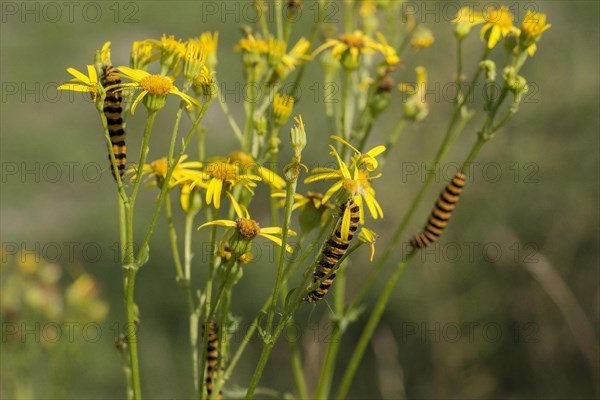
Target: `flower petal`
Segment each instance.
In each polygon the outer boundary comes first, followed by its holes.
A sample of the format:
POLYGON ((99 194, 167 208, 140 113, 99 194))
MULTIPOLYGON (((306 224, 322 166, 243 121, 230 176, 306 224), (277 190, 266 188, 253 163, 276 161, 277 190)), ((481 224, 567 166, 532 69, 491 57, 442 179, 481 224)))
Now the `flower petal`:
POLYGON ((68 72, 72 75, 78 80, 84 83, 89 84, 90 84, 90 80, 89 77, 88 77, 79 71, 73 68, 67 68, 67 72, 68 72))
POLYGON ((230 227, 234 227, 236 226, 236 222, 235 221, 227 220, 215 220, 206 223, 197 228, 199 230, 207 226, 217 225, 220 226, 230 227))
POLYGON ((131 111, 131 115, 134 115, 135 110, 137 106, 140 102, 146 95, 149 92, 144 90, 138 96, 132 105, 131 111))
MULTIPOLYGON (((273 235, 265 234, 261 232, 259 235, 264 237, 272 241, 278 245, 279 246, 283 245, 282 244, 282 239, 273 235)), ((288 244, 286 244, 286 251, 290 253, 294 252, 293 251, 292 247, 288 244)))

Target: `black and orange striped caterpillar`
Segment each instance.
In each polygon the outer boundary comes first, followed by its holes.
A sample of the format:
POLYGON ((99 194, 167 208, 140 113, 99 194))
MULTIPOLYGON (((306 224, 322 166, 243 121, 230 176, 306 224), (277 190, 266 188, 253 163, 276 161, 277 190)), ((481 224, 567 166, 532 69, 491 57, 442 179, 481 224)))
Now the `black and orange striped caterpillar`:
POLYGON ((314 274, 313 284, 319 282, 319 287, 315 289, 303 299, 308 302, 315 302, 321 300, 327 293, 336 275, 335 271, 330 274, 331 270, 335 267, 346 252, 348 248, 349 244, 358 228, 360 217, 360 208, 351 198, 339 208, 342 215, 347 207, 350 211, 350 226, 347 240, 342 239, 341 224, 337 228, 334 234, 327 242, 326 246, 321 255, 314 274), (326 279, 322 279, 329 275, 326 279))
MULTIPOLYGON (((110 88, 106 93, 103 110, 107 121, 108 130, 117 167, 119 171, 119 175, 122 177, 125 171, 126 163, 126 152, 124 124, 122 116, 122 97, 121 92, 110 88)), ((103 71, 101 82, 104 87, 121 83, 119 75, 117 71, 113 66, 105 65, 103 71)), ((111 164, 111 171, 116 180, 116 176, 111 164)))
MULTIPOLYGON (((218 327, 214 321, 211 321, 208 325, 208 330, 207 334, 208 336, 207 355, 206 378, 205 378, 207 394, 209 399, 213 398, 211 396, 214 390, 214 385, 217 381, 219 369, 218 364, 219 354, 219 350, 218 327)), ((213 399, 221 400, 222 396, 220 391, 213 399)))
POLYGON ((421 249, 428 246, 439 238, 447 224, 450 218, 464 186, 466 177, 463 173, 459 171, 455 175, 451 182, 447 185, 445 189, 440 195, 423 231, 415 236, 410 243, 413 248, 417 249, 421 249))

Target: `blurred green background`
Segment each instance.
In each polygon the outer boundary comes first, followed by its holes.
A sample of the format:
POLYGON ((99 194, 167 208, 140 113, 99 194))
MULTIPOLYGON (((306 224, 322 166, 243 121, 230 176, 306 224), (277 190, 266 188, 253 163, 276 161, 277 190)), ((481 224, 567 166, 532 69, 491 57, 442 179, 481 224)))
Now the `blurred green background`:
MULTIPOLYGON (((436 252, 423 253, 406 270, 361 365, 350 398, 592 398, 599 383, 598 324, 600 320, 599 260, 599 4, 594 1, 508 2, 520 22, 529 6, 547 14, 552 28, 544 34, 538 52, 522 71, 532 87, 517 115, 483 148, 458 210, 436 252)), ((67 66, 83 70, 105 41, 112 41, 112 60, 117 65, 128 64, 131 42, 168 34, 185 39, 206 31, 220 31, 218 79, 230 92, 225 96, 240 124, 244 115, 239 94, 243 80, 239 55, 231 49, 241 36, 238 28, 254 15, 244 2, 74 2, 71 14, 63 2, 6 2, 2 3, 1 46, 1 219, 3 287, 1 397, 21 396, 32 398, 55 398, 49 371, 59 369, 67 398, 123 398, 124 384, 119 355, 114 346, 116 328, 124 325, 121 273, 114 254, 118 235, 114 183, 107 166, 101 126, 93 106, 80 96, 57 92, 55 87, 68 79, 67 66), (35 251, 64 269, 60 283, 67 285, 83 270, 94 276, 111 311, 101 323, 98 340, 77 336, 72 344, 63 329, 59 344, 44 344, 43 317, 7 311, 8 276, 17 269, 16 250, 35 251), (216 6, 217 15, 207 15, 208 6, 216 6), (64 359, 64 354, 71 344, 77 348, 64 359), (14 332, 15 325, 34 333, 14 332)), ((433 158, 453 107, 445 92, 454 70, 454 41, 445 2, 411 2, 418 20, 433 30, 436 41, 428 50, 403 54, 403 67, 393 75, 396 81, 414 82, 414 66, 424 65, 428 68, 430 116, 422 123, 408 127, 374 186, 386 217, 367 224, 381 235, 376 248, 383 249, 423 179, 409 170, 433 158)), ((191 396, 186 307, 175 277, 163 219, 151 243, 151 260, 138 275, 136 299, 143 320, 139 332, 143 393, 149 398, 185 398, 191 396)), ((321 68, 312 62, 302 86, 303 95, 293 112, 303 114, 309 141, 304 161, 309 165, 326 160, 329 131, 325 118, 321 68)), ((328 339, 330 309, 324 304, 302 307, 296 320, 310 387, 314 388, 328 339)), ((274 280, 274 265, 264 257, 246 267, 245 276, 236 289, 233 310, 246 328, 268 294, 274 280)), ((208 153, 221 156, 235 149, 236 142, 217 104, 212 104, 206 119, 208 153)), ((282 340, 266 369, 260 385, 285 393, 294 391, 287 346, 282 340)), ((345 366, 376 296, 395 264, 389 263, 367 301, 367 310, 344 336, 338 365, 345 366)), ((391 105, 376 124, 369 148, 385 140, 401 113, 401 94, 395 91, 391 105)), ((446 159, 449 163, 462 161, 473 142, 481 119, 481 95, 473 105, 479 112, 446 159)), ((258 339, 253 341, 228 385, 246 387, 261 349, 258 339)), ((174 113, 164 112, 158 117, 151 145, 151 160, 164 155, 174 113)), ((347 277, 350 294, 371 268, 366 248, 355 256, 347 277)), ((128 122, 129 160, 136 159, 145 111, 128 122)), ((443 182, 433 184, 408 232, 419 231, 443 182)), ((482 49, 476 30, 466 43, 465 69, 470 74, 482 49)), ((302 21, 294 26, 293 40, 309 33, 315 6, 307 0, 302 21)), ((204 235, 195 237, 195 285, 203 283, 202 263, 204 235)), ((148 190, 141 197, 140 223, 157 194, 148 190)), ((268 226, 268 209, 252 208, 253 217, 268 226)))

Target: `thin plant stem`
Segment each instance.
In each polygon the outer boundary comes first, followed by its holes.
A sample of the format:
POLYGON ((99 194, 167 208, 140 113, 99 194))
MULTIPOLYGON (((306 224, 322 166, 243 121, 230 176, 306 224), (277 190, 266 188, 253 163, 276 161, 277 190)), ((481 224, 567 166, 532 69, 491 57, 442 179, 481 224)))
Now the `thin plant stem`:
POLYGON ((243 143, 243 134, 240 128, 235 119, 231 113, 227 104, 223 97, 219 87, 218 83, 215 83, 215 87, 217 92, 217 96, 219 104, 233 132, 240 142, 240 144, 243 143))
MULTIPOLYGON (((228 379, 231 375, 236 365, 257 328, 257 323, 256 320, 249 328, 241 343, 233 357, 231 359, 225 373, 225 379, 228 379)), ((309 245, 298 260, 294 262, 292 267, 287 269, 284 282, 295 273, 299 266, 300 267, 307 257, 312 251, 316 245, 322 238, 328 229, 328 225, 323 225, 323 226, 313 242, 309 245)), ((265 312, 270 303, 270 297, 265 300, 260 312, 265 312)))
POLYGON ((275 2, 275 15, 276 27, 277 39, 282 40, 283 40, 283 35, 282 6, 282 1, 279 1, 275 2))
MULTIPOLYGON (((320 249, 319 253, 313 261, 310 268, 305 271, 301 284, 295 291, 273 333, 265 344, 259 360, 246 393, 246 399, 251 399, 254 392, 259 382, 271 352, 279 336, 286 325, 288 320, 303 302, 306 290, 300 290, 306 285, 317 262, 327 243, 323 242, 320 249)), ((329 237, 333 233, 341 218, 338 214, 337 216, 333 217, 329 224, 329 237)))
POLYGON ((288 179, 286 172, 286 194, 284 212, 284 217, 282 231, 282 242, 278 262, 277 275, 272 296, 271 304, 267 316, 267 323, 265 331, 270 335, 276 306, 278 299, 282 281, 284 274, 284 268, 286 257, 286 247, 289 234, 289 230, 291 223, 292 208, 294 203, 294 196, 296 189, 298 175, 288 179))
MULTIPOLYGON (((172 158, 174 151, 174 145, 169 151, 167 158, 167 162, 169 166, 164 181, 169 183, 176 167, 179 163, 187 148, 199 124, 202 120, 210 103, 205 103, 202 106, 199 114, 190 130, 188 132, 183 142, 180 150, 174 160, 172 158), (170 158, 172 161, 168 162, 170 158)), ((157 221, 161 206, 168 188, 168 184, 163 184, 155 208, 153 215, 140 248, 137 259, 138 264, 144 261, 147 257, 147 247, 155 227, 157 221)), ((172 135, 176 135, 175 129, 172 135)), ((176 142, 172 141, 172 145, 176 142)))
POLYGON ((414 249, 406 257, 396 268, 394 272, 387 282, 373 310, 357 344, 345 371, 339 388, 334 398, 337 399, 345 399, 365 350, 377 326, 390 298, 396 283, 415 254, 414 249))
POLYGON ((137 268, 128 268, 127 273, 126 300, 126 311, 128 323, 128 327, 127 331, 129 354, 131 369, 131 374, 134 399, 139 400, 141 399, 141 390, 137 342, 137 319, 135 311, 134 295, 135 281, 135 277, 137 272, 137 268))

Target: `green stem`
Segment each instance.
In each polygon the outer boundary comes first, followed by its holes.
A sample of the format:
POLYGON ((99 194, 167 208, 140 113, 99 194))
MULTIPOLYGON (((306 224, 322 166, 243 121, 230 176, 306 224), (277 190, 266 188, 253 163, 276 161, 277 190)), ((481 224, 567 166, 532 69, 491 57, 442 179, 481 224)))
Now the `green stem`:
POLYGON ((396 268, 393 274, 387 282, 372 312, 356 347, 355 348, 344 374, 339 388, 334 398, 337 399, 345 399, 365 350, 377 326, 390 298, 396 283, 413 257, 415 252, 411 251, 407 256, 396 268))
MULTIPOLYGON (((327 351, 323 365, 315 397, 318 399, 327 399, 329 395, 333 375, 335 367, 335 363, 341 340, 342 333, 338 322, 334 320, 333 328, 329 342, 327 351)), ((337 289, 337 283, 336 285, 336 291, 337 289)))
MULTIPOLYGON (((208 108, 209 103, 203 104, 199 114, 190 130, 188 132, 184 140, 181 149, 173 161, 174 146, 175 140, 170 141, 172 145, 167 156, 167 165, 169 166, 157 201, 153 215, 140 248, 137 259, 138 265, 142 264, 146 259, 148 255, 148 245, 156 224, 162 203, 168 189, 169 183, 177 165, 178 165, 188 146, 198 125, 202 120, 208 108)), ((176 130, 173 131, 173 136, 176 136, 176 130)))
POLYGON ((286 258, 286 248, 291 220, 292 209, 294 202, 294 196, 296 189, 298 175, 290 178, 287 177, 288 171, 286 173, 286 193, 283 224, 282 231, 282 241, 279 255, 277 272, 277 276, 272 296, 271 305, 267 315, 267 323, 265 331, 267 335, 271 334, 273 320, 284 273, 284 266, 286 258))
POLYGON ((391 135, 388 138, 386 145, 386 151, 382 155, 383 159, 387 158, 387 157, 391 152, 390 150, 393 148, 402 134, 406 125, 406 118, 401 118, 391 135))
POLYGON ((170 192, 166 194, 165 203, 165 210, 167 218, 169 235, 170 243, 173 256, 173 259, 176 270, 177 280, 182 286, 186 286, 187 284, 185 281, 181 260, 177 244, 177 234, 174 226, 172 214, 172 208, 170 192))
POLYGON ((221 92, 219 88, 218 82, 215 82, 215 89, 216 87, 218 101, 223 112, 233 132, 240 142, 241 145, 243 143, 244 137, 240 128, 235 119, 231 113, 227 104, 223 97, 221 92))
POLYGON ((128 268, 126 292, 126 309, 128 324, 127 332, 130 362, 131 366, 133 392, 135 400, 141 400, 141 391, 138 354, 137 341, 137 329, 134 298, 135 278, 137 270, 136 268, 128 268))
POLYGON ((283 31, 282 10, 282 1, 279 1, 275 2, 275 13, 276 27, 277 39, 282 40, 283 38, 283 31))
MULTIPOLYGON (((225 373, 225 379, 228 379, 231 375, 236 365, 257 328, 256 319, 253 324, 249 328, 235 354, 232 358, 225 373)), ((328 229, 328 225, 324 225, 314 240, 306 249, 298 260, 294 260, 293 266, 287 269, 284 282, 295 273, 312 251, 316 245, 322 238, 328 229)), ((265 300, 260 312, 265 312, 270 303, 270 297, 265 300)))
MULTIPOLYGON (((262 353, 253 375, 246 394, 246 399, 251 399, 254 392, 259 382, 273 347, 286 324, 288 319, 292 316, 300 305, 304 302, 303 300, 307 292, 305 288, 317 262, 318 262, 320 255, 326 246, 326 242, 323 242, 317 255, 311 264, 310 268, 306 269, 301 283, 294 293, 274 332, 270 337, 270 339, 263 347, 262 353)), ((332 235, 341 218, 338 214, 330 222, 328 227, 329 232, 328 236, 332 235)))

